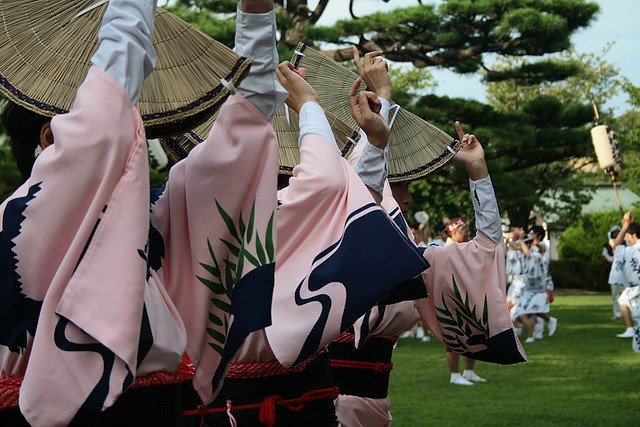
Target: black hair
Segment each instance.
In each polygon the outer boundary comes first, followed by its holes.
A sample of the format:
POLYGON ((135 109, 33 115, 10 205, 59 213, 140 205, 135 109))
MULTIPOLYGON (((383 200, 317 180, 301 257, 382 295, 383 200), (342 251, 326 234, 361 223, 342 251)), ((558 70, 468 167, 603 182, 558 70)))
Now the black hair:
POLYGON ((535 234, 536 235, 542 240, 545 236, 546 233, 543 227, 539 225, 533 225, 530 230, 530 232, 535 234))
POLYGON ((9 138, 12 154, 24 181, 30 176, 35 160, 35 151, 40 143, 40 134, 43 125, 51 120, 51 118, 38 114, 10 101, 7 101, 2 111, 2 124, 9 138))
POLYGON ((635 223, 631 223, 628 228, 627 231, 628 234, 635 235, 640 238, 640 224, 633 222, 635 223))

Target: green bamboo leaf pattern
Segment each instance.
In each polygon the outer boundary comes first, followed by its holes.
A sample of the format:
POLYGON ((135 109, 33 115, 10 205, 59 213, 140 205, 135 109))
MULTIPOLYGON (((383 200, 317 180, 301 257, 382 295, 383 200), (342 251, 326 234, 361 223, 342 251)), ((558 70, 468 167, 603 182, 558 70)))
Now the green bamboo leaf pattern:
POLYGON ((474 329, 480 331, 487 339, 489 338, 488 313, 488 305, 487 294, 484 298, 483 314, 482 319, 478 319, 477 314, 476 306, 470 307, 469 297, 468 292, 463 298, 454 276, 452 276, 452 281, 453 295, 449 297, 455 306, 455 315, 448 307, 444 294, 441 295, 442 307, 435 306, 438 313, 436 317, 441 324, 446 325, 442 329, 454 334, 443 334, 443 340, 447 346, 454 349, 467 350, 468 348, 461 338, 466 337, 467 339, 472 336, 474 329))
POLYGON ((254 222, 255 214, 255 202, 254 200, 250 214, 247 229, 247 242, 250 243, 252 239, 253 235, 254 222))
POLYGON ((231 312, 230 311, 231 306, 227 303, 224 301, 217 299, 212 299, 212 303, 217 307, 227 313, 231 312))
POLYGON ((209 319, 211 322, 212 323, 217 326, 223 326, 223 320, 221 319, 213 313, 210 312, 209 315, 209 319))
POLYGON ((246 257, 247 261, 256 267, 258 267, 262 265, 258 259, 251 254, 245 249, 243 249, 243 255, 246 257))
POLYGON ((213 276, 219 279, 220 279, 220 270, 217 268, 213 266, 202 263, 199 263, 203 268, 213 276))
POLYGON ((484 304, 484 308, 483 321, 487 326, 487 334, 489 333, 488 318, 488 310, 487 297, 485 294, 484 304))
POLYGON ((200 263, 201 267, 210 275, 217 280, 213 280, 206 275, 196 275, 197 279, 209 289, 214 295, 210 300, 213 305, 223 313, 209 311, 209 322, 217 328, 207 328, 208 335, 214 340, 208 343, 218 354, 222 355, 229 327, 229 320, 231 305, 228 301, 232 299, 233 289, 243 276, 246 263, 250 263, 253 267, 257 268, 275 260, 275 247, 273 235, 273 225, 275 212, 272 212, 265 231, 264 241, 261 239, 255 226, 255 199, 246 224, 241 211, 236 221, 224 209, 216 199, 216 206, 220 216, 233 240, 218 239, 225 247, 224 255, 220 260, 216 257, 211 241, 207 238, 208 250, 213 263, 200 263), (245 245, 255 240, 255 253, 251 252, 245 245), (225 296, 221 298, 215 295, 225 296))
POLYGON ((214 343, 208 342, 209 346, 215 350, 218 354, 222 355, 224 350, 221 346, 214 343))
MULTIPOLYGON (((242 274, 244 267, 245 253, 247 253, 243 243, 243 246, 241 247, 235 272, 235 277, 237 278, 241 278, 243 274, 242 274)), ((234 281, 234 287, 236 283, 234 281)))
POLYGON ((216 330, 211 328, 207 328, 207 331, 211 337, 215 339, 215 340, 223 345, 226 341, 226 335, 216 330))
POLYGON ((229 231, 234 238, 239 242, 241 242, 241 240, 236 229, 234 222, 230 216, 227 213, 221 206, 217 200, 215 200, 216 205, 219 212, 229 231))
POLYGON ((226 288, 220 284, 204 278, 200 276, 196 276, 198 280, 206 286, 215 294, 226 294, 226 288))
POLYGON ((463 334, 463 333, 459 328, 455 328, 450 326, 443 327, 444 330, 447 330, 456 334, 463 334))
POLYGON ((238 257, 240 250, 240 248, 224 239, 220 239, 220 240, 229 250, 235 257, 238 257))
POLYGON ((274 217, 274 213, 272 213, 268 222, 266 230, 265 243, 268 259, 270 263, 274 261, 275 253, 275 249, 272 234, 274 217))
POLYGON ((245 236, 246 228, 241 214, 239 217, 239 222, 238 227, 240 232, 240 236, 245 236))
POLYGON ((436 316, 439 322, 440 321, 442 323, 454 326, 458 325, 457 324, 455 321, 448 318, 437 316, 436 316))
POLYGON ((267 263, 266 256, 264 249, 260 240, 259 236, 257 234, 256 239, 256 252, 258 257, 260 261, 260 264, 263 265, 267 263))

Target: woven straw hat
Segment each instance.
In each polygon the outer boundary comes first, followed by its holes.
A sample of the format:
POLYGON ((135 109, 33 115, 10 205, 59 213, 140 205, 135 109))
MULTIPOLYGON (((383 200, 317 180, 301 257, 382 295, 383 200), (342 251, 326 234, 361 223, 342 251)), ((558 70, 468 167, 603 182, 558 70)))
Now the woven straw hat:
MULTIPOLYGON (((20 0, 1 0, 0 5, 0 90, 11 100, 42 115, 50 116, 67 112, 71 107, 77 89, 84 79, 90 65, 90 60, 98 45, 97 35, 107 3, 96 0, 50 0, 46 1, 20 0)), ((209 118, 228 96, 229 90, 220 83, 221 78, 238 85, 248 72, 250 61, 237 55, 231 50, 163 9, 157 8, 153 41, 157 59, 155 71, 145 80, 137 106, 142 116, 149 138, 182 132, 209 118)))
MULTIPOLYGON (((412 113, 401 108, 392 102, 390 117, 391 134, 389 141, 389 182, 397 182, 420 178, 436 170, 448 162, 460 148, 461 143, 443 131, 412 113)), ((354 129, 359 129, 351 114, 347 99, 347 94, 352 84, 359 75, 301 42, 291 60, 296 68, 303 67, 307 69, 308 81, 317 92, 324 109, 354 129)), ((365 87, 363 82, 361 89, 365 87)))
MULTIPOLYGON (((280 174, 292 175, 293 169, 300 161, 300 156, 298 144, 299 130, 299 116, 284 104, 273 117, 272 123, 278 139, 280 165, 279 170, 280 174)), ((170 157, 175 161, 185 158, 194 147, 205 140, 218 114, 217 112, 209 120, 183 135, 162 138, 161 142, 170 157)), ((337 143, 343 157, 347 157, 352 151, 355 145, 360 139, 359 133, 329 113, 325 112, 337 143)))

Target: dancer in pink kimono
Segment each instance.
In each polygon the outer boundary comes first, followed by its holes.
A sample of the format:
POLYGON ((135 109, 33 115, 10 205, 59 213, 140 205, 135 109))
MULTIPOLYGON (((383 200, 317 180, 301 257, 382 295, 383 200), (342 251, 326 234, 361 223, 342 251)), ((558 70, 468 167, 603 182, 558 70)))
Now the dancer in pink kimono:
MULTIPOLYGON (((240 241, 263 236, 276 207, 275 189, 278 147, 268 118, 274 111, 278 96, 271 66, 271 85, 252 79, 223 105, 218 123, 205 144, 174 167, 165 188, 149 197, 148 160, 143 123, 135 107, 144 78, 152 71, 155 59, 152 44, 155 1, 110 0, 99 35, 100 46, 70 112, 49 120, 35 117, 38 128, 18 129, 25 124, 10 118, 21 112, 13 105, 4 120, 13 143, 40 145, 43 150, 31 168, 28 158, 22 165, 29 178, 0 208, 1 217, 0 350, 2 397, 1 425, 68 425, 179 425, 181 421, 180 384, 189 378, 189 372, 176 371, 187 346, 187 335, 176 305, 189 328, 189 354, 199 368, 196 372, 205 395, 216 389, 215 373, 222 371, 225 342, 213 356, 203 348, 214 349, 209 339, 223 335, 199 320, 204 316, 237 330, 242 328, 226 317, 231 293, 226 291, 213 302, 210 293, 201 298, 195 287, 219 289, 209 280, 215 269, 209 266, 214 251, 228 261, 231 250, 220 239, 228 241, 234 219, 245 223, 240 241), (213 215, 217 207, 225 214, 213 215)), ((236 266, 231 275, 241 281, 249 275, 273 282, 273 267, 253 268, 253 264, 244 268, 236 266)), ((240 8, 251 13, 262 0, 246 0, 240 8)), ((259 60, 252 74, 270 73, 259 60)), ((243 244, 245 252, 255 251, 256 244, 243 244)), ((244 45, 253 41, 239 29, 244 45)))
MULTIPOLYGON (((349 326, 393 286, 423 270, 426 265, 406 236, 402 235, 379 207, 353 168, 341 156, 315 92, 304 80, 305 70, 297 71, 287 62, 280 65, 276 74, 279 82, 289 91, 288 105, 299 113, 301 162, 294 170, 288 186, 278 192, 276 277, 271 314, 272 324, 265 329, 249 335, 234 358, 218 397, 208 407, 200 406, 196 398, 185 414, 189 423, 226 423, 231 419, 239 425, 275 425, 334 426, 336 422, 333 400, 338 394, 331 382, 328 360, 324 346, 349 326), (389 257, 390 267, 385 262, 388 254, 372 254, 371 264, 362 262, 356 269, 350 262, 359 245, 372 228, 378 230, 395 253, 389 257), (372 276, 370 289, 354 288, 354 280, 363 273, 372 276)), ((389 128, 376 113, 378 106, 372 93, 356 95, 357 80, 350 94, 352 111, 363 128, 368 129, 373 139, 386 146, 389 128)), ((377 251, 372 244, 370 250, 377 251)))
MULTIPOLYGON (((443 328, 451 327, 451 323, 442 317, 433 316, 433 300, 444 301, 451 293, 451 281, 441 279, 434 284, 433 265, 421 276, 406 285, 403 290, 390 294, 355 324, 352 331, 344 333, 329 346, 333 380, 341 391, 335 403, 338 420, 342 426, 387 426, 391 424, 390 403, 387 394, 390 372, 394 366, 391 361, 392 351, 399 335, 414 325, 422 315, 427 325, 436 329, 435 336, 444 342, 443 328), (430 290, 429 299, 419 299, 428 296, 422 279, 433 281, 426 286, 430 290), (416 307, 422 308, 420 314, 416 307)), ((482 149, 473 135, 465 135, 457 123, 459 136, 463 142, 463 148, 454 159, 466 166, 471 179, 479 180, 481 185, 476 187, 471 180, 478 230, 490 238, 493 244, 482 242, 487 248, 486 252, 472 246, 465 253, 481 254, 480 264, 472 265, 474 273, 490 265, 493 274, 498 273, 500 258, 494 255, 501 242, 500 218, 490 182, 487 188, 482 181, 489 180, 482 149)), ((491 323, 498 326, 500 331, 506 328, 506 336, 493 352, 503 347, 504 354, 485 357, 490 361, 501 363, 513 363, 524 361, 523 352, 513 334, 506 309, 499 305, 504 303, 504 284, 497 275, 491 276, 485 274, 487 281, 480 288, 491 291, 493 308, 491 323)), ((412 201, 405 182, 390 186, 385 183, 382 204, 399 228, 409 233, 407 224, 403 217, 401 207, 407 210, 412 201)), ((386 88, 379 91, 383 106, 390 96, 390 83, 383 63, 370 60, 375 53, 365 55, 364 65, 360 63, 355 52, 356 65, 370 88, 386 88)), ((434 252, 445 250, 434 246, 424 255, 440 267, 444 261, 459 262, 460 251, 447 260, 447 254, 434 252)), ((354 163, 361 164, 364 150, 371 151, 367 144, 367 137, 361 133, 361 139, 350 159, 354 163)), ((369 187, 381 189, 387 174, 378 174, 378 184, 369 181, 369 187)), ((385 164, 384 156, 373 157, 369 155, 370 161, 385 164)), ((468 279, 460 285, 477 286, 468 279)), ((371 169, 386 170, 386 166, 371 169)))

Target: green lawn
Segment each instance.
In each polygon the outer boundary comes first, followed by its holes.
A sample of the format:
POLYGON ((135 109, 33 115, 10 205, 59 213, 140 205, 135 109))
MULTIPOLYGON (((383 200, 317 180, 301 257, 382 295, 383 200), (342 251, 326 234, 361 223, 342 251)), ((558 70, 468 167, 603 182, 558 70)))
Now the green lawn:
POLYGON ((640 416, 640 354, 632 352, 630 339, 619 339, 615 335, 624 331, 623 320, 613 321, 609 294, 591 295, 557 295, 551 306, 551 315, 559 319, 557 332, 553 337, 544 339, 530 344, 523 344, 529 359, 528 363, 506 366, 477 362, 475 372, 488 379, 487 383, 470 386, 450 385, 444 346, 434 339, 429 343, 423 343, 415 339, 401 339, 394 352, 390 388, 394 426, 571 426, 629 426, 636 425, 640 416))

